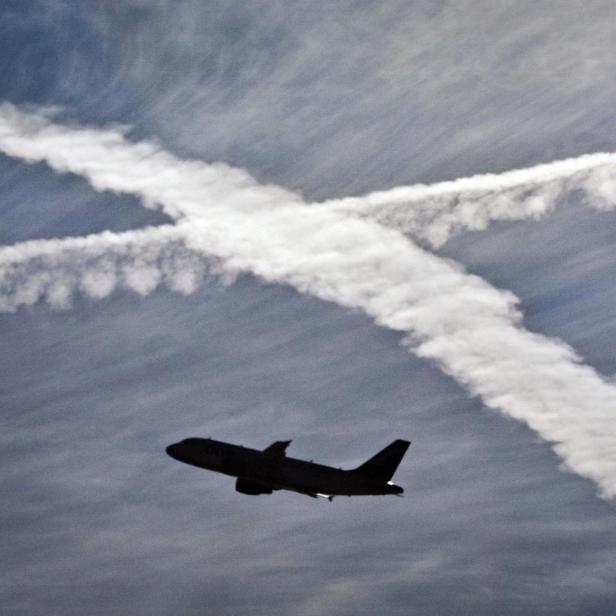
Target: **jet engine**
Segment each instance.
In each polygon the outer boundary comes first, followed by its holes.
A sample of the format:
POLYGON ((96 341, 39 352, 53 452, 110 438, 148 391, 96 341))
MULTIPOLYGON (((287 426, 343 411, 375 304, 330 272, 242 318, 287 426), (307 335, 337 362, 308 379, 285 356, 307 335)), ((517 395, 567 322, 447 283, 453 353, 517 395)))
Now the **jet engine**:
POLYGON ((236 491, 244 494, 253 495, 268 494, 272 494, 272 488, 268 486, 247 480, 246 479, 238 478, 235 487, 236 491))

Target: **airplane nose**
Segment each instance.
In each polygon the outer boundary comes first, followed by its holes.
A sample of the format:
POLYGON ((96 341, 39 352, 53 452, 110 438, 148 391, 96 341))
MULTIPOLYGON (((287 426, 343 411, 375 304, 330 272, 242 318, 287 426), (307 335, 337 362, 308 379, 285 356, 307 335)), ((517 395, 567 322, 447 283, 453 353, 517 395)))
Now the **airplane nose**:
POLYGON ((177 444, 172 444, 167 447, 166 448, 166 454, 175 459, 177 459, 177 444))

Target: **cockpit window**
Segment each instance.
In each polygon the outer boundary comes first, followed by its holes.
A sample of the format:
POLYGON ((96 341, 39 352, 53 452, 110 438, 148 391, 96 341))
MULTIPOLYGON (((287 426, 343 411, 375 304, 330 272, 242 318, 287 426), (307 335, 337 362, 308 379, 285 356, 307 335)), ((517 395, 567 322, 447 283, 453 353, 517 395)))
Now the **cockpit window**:
POLYGON ((197 445, 201 443, 201 439, 197 438, 187 438, 182 441, 182 444, 189 445, 197 445))

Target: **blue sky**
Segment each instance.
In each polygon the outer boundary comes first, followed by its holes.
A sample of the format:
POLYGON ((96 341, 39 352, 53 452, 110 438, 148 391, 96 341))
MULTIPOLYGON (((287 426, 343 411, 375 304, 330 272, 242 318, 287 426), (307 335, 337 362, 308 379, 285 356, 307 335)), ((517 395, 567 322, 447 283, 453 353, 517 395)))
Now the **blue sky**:
MULTIPOLYGON (((199 288, 187 296, 162 286, 145 297, 122 288, 98 300, 76 292, 69 309, 54 310, 44 300, 0 315, 2 549, 5 570, 0 601, 6 613, 139 613, 374 614, 454 614, 609 614, 613 610, 616 545, 613 502, 599 497, 597 483, 562 468, 563 460, 534 429, 484 404, 485 399, 441 370, 439 361, 407 352, 400 333, 377 325, 365 313, 246 271, 228 280, 206 259, 208 270, 199 288), (179 465, 164 455, 165 445, 189 435, 210 436, 261 448, 278 439, 294 439, 289 454, 350 467, 399 436, 414 442, 395 479, 406 488, 406 499, 352 499, 317 502, 290 493, 252 499, 236 494, 229 479, 179 465)), ((129 126, 128 141, 152 140, 177 157, 224 163, 246 170, 259 182, 279 185, 313 201, 516 168, 613 149, 614 3, 569 1, 557 10, 551 3, 446 2, 330 3, 139 2, 7 2, 0 12, 2 47, 0 98, 29 114, 46 107, 61 107, 53 122, 74 127, 129 126)), ((542 220, 499 221, 482 231, 461 233, 429 253, 454 260, 495 287, 516 293, 526 330, 565 341, 605 381, 614 374, 614 212, 588 207, 589 196, 573 189, 542 220)), ((3 244, 158 226, 172 221, 164 212, 142 208, 139 196, 95 190, 80 174, 57 174, 49 166, 0 155, 0 238, 3 244)), ((70 257, 59 265, 68 273, 81 266, 70 257)))

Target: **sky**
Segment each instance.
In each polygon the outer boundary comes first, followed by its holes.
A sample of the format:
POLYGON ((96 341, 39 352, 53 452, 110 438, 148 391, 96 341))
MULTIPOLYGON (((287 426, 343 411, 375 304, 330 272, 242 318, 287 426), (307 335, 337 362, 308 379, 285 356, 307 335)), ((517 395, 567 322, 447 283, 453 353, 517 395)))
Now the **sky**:
POLYGON ((616 9, 611 1, 546 3, 472 0, 384 2, 267 2, 7 0, 0 9, 0 344, 2 613, 11 614, 375 614, 611 614, 616 596, 616 375, 613 271, 616 266, 616 144, 614 140, 616 9), (210 437, 257 448, 292 438, 289 455, 344 467, 355 466, 398 437, 413 442, 395 477, 406 497, 337 498, 331 503, 285 492, 253 498, 235 493, 232 479, 179 464, 165 455, 166 445, 189 436, 210 437))

